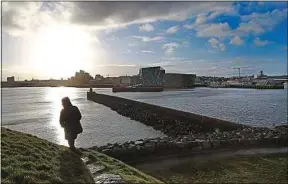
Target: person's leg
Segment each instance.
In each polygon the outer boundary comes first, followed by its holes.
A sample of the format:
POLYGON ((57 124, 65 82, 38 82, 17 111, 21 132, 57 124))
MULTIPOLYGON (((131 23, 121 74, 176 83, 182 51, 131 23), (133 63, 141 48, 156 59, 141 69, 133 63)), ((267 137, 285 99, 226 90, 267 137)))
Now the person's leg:
POLYGON ((68 140, 67 138, 69 146, 71 149, 75 149, 75 144, 74 146, 75 142, 75 139, 70 131, 69 133, 68 131, 68 140))
POLYGON ((71 138, 70 139, 69 137, 68 142, 70 148, 75 148, 75 144, 74 146, 75 140, 71 138))

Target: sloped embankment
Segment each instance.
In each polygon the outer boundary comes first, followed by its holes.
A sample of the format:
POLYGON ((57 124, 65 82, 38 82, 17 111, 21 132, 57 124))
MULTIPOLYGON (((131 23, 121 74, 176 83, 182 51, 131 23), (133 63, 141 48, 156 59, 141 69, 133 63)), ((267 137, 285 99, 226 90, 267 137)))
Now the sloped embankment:
POLYGON ((1 183, 93 183, 116 179, 122 182, 129 183, 137 183, 141 182, 146 183, 161 183, 160 181, 150 176, 146 175, 135 169, 115 159, 100 153, 86 149, 79 149, 82 151, 78 153, 71 152, 67 147, 58 145, 31 135, 14 131, 1 127, 1 178, 1 183))

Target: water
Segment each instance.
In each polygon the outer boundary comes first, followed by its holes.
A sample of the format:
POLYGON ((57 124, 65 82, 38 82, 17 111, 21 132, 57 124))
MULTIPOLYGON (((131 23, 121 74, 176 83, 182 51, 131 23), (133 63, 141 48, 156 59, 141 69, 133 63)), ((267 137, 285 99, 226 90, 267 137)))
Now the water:
POLYGON ((287 124, 287 89, 273 90, 242 89, 222 88, 195 88, 195 89, 172 91, 145 93, 138 92, 122 93, 111 93, 110 90, 96 89, 100 93, 109 93, 113 95, 149 103, 166 107, 208 116, 239 123, 255 126, 263 126, 270 127, 274 124, 276 125, 287 124))
POLYGON ((165 134, 143 124, 117 114, 117 113, 104 106, 87 100, 86 97, 86 93, 87 89, 69 88, 60 87, 58 88, 2 88, 2 126, 12 129, 35 135, 58 144, 67 145, 64 135, 63 129, 59 126, 59 118, 61 107, 61 98, 65 96, 69 96, 73 104, 78 106, 82 114, 83 118, 81 122, 84 130, 83 134, 78 136, 76 143, 76 146, 87 147, 103 145, 108 143, 123 142, 142 138, 161 137, 165 134))
MULTIPOLYGON (((2 123, 5 127, 35 135, 59 144, 67 145, 64 136, 63 130, 59 124, 59 115, 61 108, 61 98, 65 96, 69 96, 74 104, 78 106, 83 116, 82 124, 85 132, 77 139, 76 146, 87 147, 109 143, 121 142, 143 138, 156 137, 165 135, 143 124, 122 116, 102 105, 92 102, 86 100, 86 93, 87 89, 58 87, 60 88, 2 88, 2 123)), ((196 88, 189 90, 168 91, 151 93, 112 93, 110 89, 94 89, 96 92, 119 96, 140 101, 204 115, 254 126, 267 126, 287 124, 287 89, 283 90, 266 90, 244 89, 226 89, 204 88, 196 88)))

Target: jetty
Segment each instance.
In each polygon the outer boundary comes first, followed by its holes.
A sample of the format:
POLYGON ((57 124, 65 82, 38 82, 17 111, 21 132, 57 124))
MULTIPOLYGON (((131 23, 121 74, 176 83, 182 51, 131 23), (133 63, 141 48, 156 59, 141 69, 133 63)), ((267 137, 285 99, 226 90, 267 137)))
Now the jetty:
POLYGON ((279 147, 288 146, 288 126, 283 126, 272 129, 261 127, 253 127, 245 125, 187 112, 172 109, 119 97, 101 94, 91 91, 87 93, 87 99, 106 106, 120 114, 147 125, 164 133, 168 137, 144 139, 122 143, 109 144, 99 147, 92 147, 91 149, 102 152, 108 155, 128 163, 133 163, 144 162, 148 160, 167 159, 171 157, 175 157, 197 154, 201 154, 208 151, 213 152, 221 150, 229 150, 268 147, 279 147))

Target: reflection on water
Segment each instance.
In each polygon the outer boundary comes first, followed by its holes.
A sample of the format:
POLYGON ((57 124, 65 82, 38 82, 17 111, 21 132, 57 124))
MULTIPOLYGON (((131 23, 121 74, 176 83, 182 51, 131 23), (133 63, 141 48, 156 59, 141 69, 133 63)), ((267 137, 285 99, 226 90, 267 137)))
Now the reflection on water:
POLYGON ((159 137, 165 136, 164 134, 145 125, 122 116, 104 106, 87 100, 86 95, 87 89, 60 87, 58 88, 3 88, 2 115, 2 123, 5 127, 35 135, 61 145, 68 145, 64 135, 64 131, 59 122, 60 112, 62 108, 61 101, 63 97, 68 96, 71 100, 72 104, 77 106, 80 110, 83 116, 81 121, 83 128, 83 133, 79 135, 76 141, 76 146, 87 147, 103 145, 109 143, 122 142, 144 138, 159 137))
POLYGON ((68 88, 60 87, 58 88, 48 88, 48 90, 46 90, 45 101, 51 101, 51 107, 52 117, 49 123, 50 128, 54 130, 57 137, 58 143, 62 145, 68 146, 68 144, 66 140, 65 139, 64 130, 60 125, 59 120, 60 112, 62 108, 62 104, 61 102, 62 98, 67 96, 73 98, 75 93, 75 88, 68 88))

